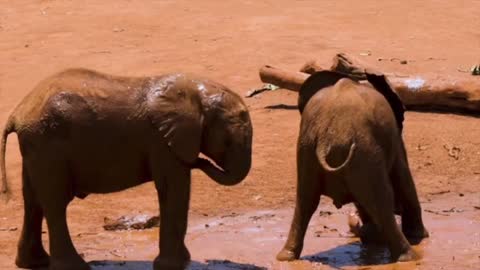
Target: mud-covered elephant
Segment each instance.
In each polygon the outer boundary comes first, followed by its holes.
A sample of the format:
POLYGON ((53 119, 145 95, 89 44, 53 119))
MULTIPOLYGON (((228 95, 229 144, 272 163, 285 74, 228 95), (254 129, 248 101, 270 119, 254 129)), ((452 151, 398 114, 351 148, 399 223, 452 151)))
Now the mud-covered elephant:
POLYGON ((28 268, 49 265, 50 269, 89 269, 88 265, 76 252, 69 235, 66 219, 66 207, 74 197, 83 198, 92 193, 106 193, 120 191, 153 180, 158 193, 161 222, 159 247, 160 252, 154 263, 154 269, 184 269, 191 258, 184 242, 186 232, 192 168, 199 168, 215 181, 223 185, 234 185, 246 178, 251 166, 252 128, 247 107, 239 96, 221 84, 191 75, 175 74, 153 77, 125 77, 113 76, 86 69, 69 69, 45 79, 21 101, 9 118, 2 136, 0 161, 3 180, 3 193, 8 195, 5 167, 5 146, 8 133, 17 132, 23 163, 23 191, 25 207, 24 222, 16 260, 17 266, 28 268), (41 227, 43 216, 47 222, 50 240, 50 257, 43 249, 41 239, 41 227), (199 158, 200 152, 215 162, 216 166, 206 159, 199 158))
POLYGON ((288 238, 284 247, 277 256, 277 260, 293 260, 299 258, 303 247, 305 233, 312 215, 318 207, 321 194, 332 198, 336 208, 351 202, 355 203, 365 228, 362 241, 381 236, 388 246, 393 260, 405 261, 415 259, 416 255, 407 240, 416 241, 428 236, 422 220, 421 211, 414 182, 410 172, 402 136, 402 129, 404 109, 403 104, 382 75, 368 74, 368 84, 355 81, 345 75, 329 71, 322 71, 314 74, 305 81, 299 93, 298 104, 301 115, 301 123, 297 146, 297 195, 295 211, 288 238), (402 224, 401 229, 397 226, 394 214, 396 209, 401 209, 402 224))

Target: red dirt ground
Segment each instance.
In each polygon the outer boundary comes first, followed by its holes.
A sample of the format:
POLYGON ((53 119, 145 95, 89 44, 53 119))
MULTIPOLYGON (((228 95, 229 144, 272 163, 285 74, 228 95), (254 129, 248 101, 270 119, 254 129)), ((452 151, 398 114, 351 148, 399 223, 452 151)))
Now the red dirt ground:
MULTIPOLYGON (((346 52, 385 71, 409 74, 452 74, 462 77, 470 75, 457 71, 480 63, 480 1, 373 1, 288 1, 284 0, 242 1, 154 1, 106 0, 102 1, 0 0, 0 123, 4 123, 12 109, 33 86, 46 76, 68 67, 85 67, 120 75, 151 75, 177 71, 192 72, 226 84, 243 96, 247 90, 260 86, 258 67, 268 64, 296 71, 309 59, 316 59, 328 66, 333 55, 339 52, 346 52), (397 61, 376 61, 379 58, 408 60, 404 66, 397 61)), ((321 252, 322 256, 293 263, 277 263, 273 257, 283 243, 291 217, 295 192, 295 146, 300 117, 295 109, 269 109, 265 107, 279 104, 296 105, 296 93, 280 90, 246 99, 254 123, 254 140, 253 167, 247 179, 236 187, 221 187, 196 170, 193 175, 190 227, 213 220, 233 211, 241 214, 237 221, 217 231, 191 229, 187 238, 193 258, 192 269, 254 269, 251 265, 275 269, 324 269, 348 267, 366 269, 382 263, 382 259, 363 262, 347 258, 347 263, 332 263, 345 254, 359 254, 358 245, 331 251, 325 251, 351 242, 340 237, 334 241, 307 236, 305 255, 321 252), (257 210, 273 211, 280 219, 259 224, 267 229, 263 231, 246 231, 242 237, 233 236, 236 231, 253 224, 239 218, 260 215, 257 210), (274 244, 258 243, 254 240, 268 237, 275 237, 274 244), (236 262, 222 262, 226 259, 236 262)), ((407 112, 404 133, 410 164, 424 208, 427 226, 433 235, 418 248, 424 249, 424 258, 417 263, 382 265, 381 269, 399 269, 404 266, 409 269, 479 269, 480 257, 480 127, 478 118, 448 114, 407 112), (461 148, 458 160, 448 155, 447 147, 461 148)), ((157 230, 105 233, 102 227, 104 217, 116 218, 122 215, 139 213, 156 214, 158 207, 153 184, 149 183, 123 192, 73 201, 69 209, 69 222, 74 242, 87 261, 98 260, 129 261, 125 264, 112 262, 101 269, 147 269, 156 252, 157 230), (129 243, 133 244, 123 256, 116 256, 113 249, 129 243)), ((0 206, 0 269, 15 269, 14 258, 23 216, 21 188, 21 158, 16 137, 11 135, 7 149, 7 169, 14 195, 13 200, 0 206)), ((340 230, 347 225, 344 218, 315 217, 311 227, 324 221, 340 230)), ((324 199, 320 209, 332 208, 324 199)), ((333 209, 336 216, 347 212, 333 209)))

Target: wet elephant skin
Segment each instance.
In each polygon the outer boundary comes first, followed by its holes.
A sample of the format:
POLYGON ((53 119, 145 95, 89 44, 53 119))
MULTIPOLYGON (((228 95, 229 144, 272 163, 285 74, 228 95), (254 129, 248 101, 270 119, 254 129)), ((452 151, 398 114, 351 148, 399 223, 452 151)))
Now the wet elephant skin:
POLYGON ((391 88, 383 75, 367 74, 369 84, 357 82, 343 74, 327 71, 321 71, 308 78, 299 91, 298 105, 301 115, 301 123, 297 146, 297 195, 295 212, 287 241, 277 256, 278 261, 299 259, 303 246, 305 233, 312 215, 318 207, 321 194, 330 197, 337 208, 354 201, 364 226, 359 229, 363 243, 378 241, 380 237, 388 246, 393 260, 404 261, 414 260, 417 256, 411 247, 409 241, 416 242, 429 235, 422 222, 421 210, 415 186, 411 175, 401 134, 404 110, 403 104, 391 88), (402 222, 401 229, 397 226, 394 213, 401 210, 402 222))
POLYGON ((85 69, 69 69, 54 75, 39 83, 19 104, 10 116, 2 135, 0 162, 2 173, 2 196, 9 196, 5 167, 5 147, 8 133, 17 132, 23 163, 23 192, 25 204, 24 222, 16 260, 17 266, 27 268, 47 266, 51 269, 90 269, 76 251, 69 235, 66 218, 67 205, 75 197, 83 198, 92 193, 107 193, 123 190, 153 180, 158 193, 161 223, 159 247, 160 252, 154 262, 154 269, 184 269, 190 260, 190 254, 184 243, 190 195, 191 169, 197 168, 203 171, 215 181, 223 185, 234 185, 243 180, 250 170, 251 162, 252 127, 247 107, 239 96, 221 84, 189 74, 173 74, 150 77, 119 77, 85 69), (46 218, 50 240, 50 256, 44 251, 41 239, 42 217, 46 218), (199 158, 201 152, 216 163, 199 158))

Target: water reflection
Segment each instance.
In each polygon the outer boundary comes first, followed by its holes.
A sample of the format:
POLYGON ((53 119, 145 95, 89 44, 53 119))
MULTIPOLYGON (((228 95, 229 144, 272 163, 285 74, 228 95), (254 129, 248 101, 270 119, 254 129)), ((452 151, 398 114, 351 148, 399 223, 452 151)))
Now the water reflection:
POLYGON ((359 240, 351 243, 340 245, 334 248, 312 255, 304 256, 302 259, 312 262, 319 262, 335 268, 340 268, 346 266, 355 266, 378 265, 391 263, 390 257, 390 253, 387 247, 382 246, 368 245, 369 246, 363 245, 359 240))

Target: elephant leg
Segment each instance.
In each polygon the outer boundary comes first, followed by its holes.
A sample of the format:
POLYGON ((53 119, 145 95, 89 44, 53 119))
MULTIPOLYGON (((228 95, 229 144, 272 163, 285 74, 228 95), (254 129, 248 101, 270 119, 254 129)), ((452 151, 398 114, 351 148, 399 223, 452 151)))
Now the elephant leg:
POLYGON ((187 229, 190 194, 191 174, 190 169, 185 167, 180 164, 174 164, 168 170, 167 176, 154 176, 159 198, 160 208, 160 218, 161 222, 160 231, 160 240, 159 244, 160 252, 154 261, 154 270, 166 269, 176 270, 184 269, 188 266, 190 259, 190 254, 184 242, 187 229))
POLYGON ((321 193, 321 175, 319 169, 318 162, 315 157, 310 158, 306 158, 304 154, 299 153, 297 157, 297 184, 296 205, 292 222, 287 240, 282 250, 277 255, 277 260, 282 261, 291 261, 299 258, 303 247, 305 234, 312 215, 316 210, 319 204, 321 193))
POLYGON ((15 262, 19 268, 34 268, 45 267, 49 265, 49 256, 45 251, 43 246, 41 237, 42 233, 42 223, 44 215, 41 207, 32 189, 26 166, 23 166, 22 178, 23 186, 24 210, 24 217, 21 235, 18 246, 17 256, 15 262))
POLYGON ((383 236, 381 232, 370 217, 366 211, 360 204, 356 203, 355 204, 355 205, 358 211, 359 216, 362 222, 362 226, 360 227, 359 234, 362 243, 365 244, 385 244, 385 242, 383 236))
POLYGON ((405 155, 403 155, 397 159, 391 171, 391 178, 395 193, 401 205, 402 211, 401 215, 402 219, 402 231, 411 242, 413 244, 417 244, 424 238, 428 237, 429 235, 423 223, 420 204, 418 198, 415 185, 408 166, 405 155))
POLYGON ((59 204, 61 205, 48 207, 45 212, 50 238, 50 250, 51 258, 50 269, 61 270, 59 269, 89 270, 90 268, 88 265, 80 256, 76 251, 73 245, 69 232, 66 220, 66 204, 59 204))
POLYGON ((394 211, 394 205, 393 190, 386 172, 381 170, 364 172, 363 176, 358 174, 358 179, 368 179, 369 183, 367 187, 364 181, 354 181, 350 183, 355 183, 351 188, 353 194, 356 200, 362 207, 375 224, 382 234, 389 248, 391 255, 394 260, 404 261, 408 261, 416 259, 416 255, 411 248, 409 243, 401 231, 395 220, 394 211))
POLYGON ((90 270, 89 266, 80 256, 76 251, 72 242, 67 225, 66 214, 67 207, 69 203, 73 198, 72 184, 68 181, 69 177, 65 160, 60 155, 55 158, 49 159, 37 160, 35 166, 36 170, 28 170, 32 179, 32 185, 38 196, 39 201, 43 208, 48 227, 50 244, 50 264, 49 269, 54 270, 90 270))

